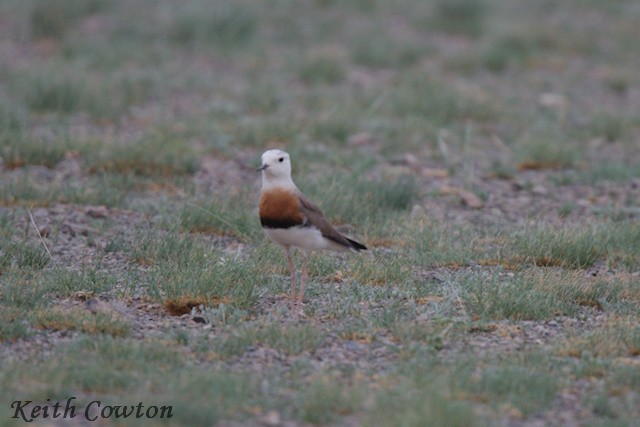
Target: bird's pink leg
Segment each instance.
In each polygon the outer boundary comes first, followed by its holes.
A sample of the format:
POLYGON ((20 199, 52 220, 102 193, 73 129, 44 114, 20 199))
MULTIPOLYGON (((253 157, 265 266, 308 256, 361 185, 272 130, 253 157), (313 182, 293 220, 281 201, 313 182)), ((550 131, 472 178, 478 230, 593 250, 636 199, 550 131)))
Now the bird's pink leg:
POLYGON ((285 247, 285 248, 288 265, 290 271, 291 279, 291 287, 290 308, 295 311, 295 300, 296 296, 295 287, 295 267, 291 255, 289 246, 285 247))
POLYGON ((297 307, 296 309, 297 313, 303 312, 302 306, 302 302, 305 289, 306 283, 308 279, 307 258, 308 258, 307 253, 303 251, 303 266, 302 271, 301 282, 298 295, 297 303, 297 307))

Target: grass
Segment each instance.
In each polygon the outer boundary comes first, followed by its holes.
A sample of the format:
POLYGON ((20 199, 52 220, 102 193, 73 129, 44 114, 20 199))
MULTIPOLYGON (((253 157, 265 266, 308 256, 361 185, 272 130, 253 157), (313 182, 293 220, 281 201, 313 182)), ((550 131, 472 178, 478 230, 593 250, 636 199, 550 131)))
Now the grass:
MULTIPOLYGON (((638 119, 637 74, 639 17, 634 2, 458 0, 251 2, 244 0, 170 2, 6 0, 0 3, 0 344, 4 360, 0 372, 0 398, 6 403, 20 398, 41 402, 77 396, 79 408, 96 399, 112 404, 174 405, 173 425, 259 424, 360 425, 530 425, 542 420, 555 425, 559 413, 579 425, 635 425, 638 418, 638 274, 640 264, 638 119), (256 213, 259 153, 278 146, 292 154, 295 184, 339 227, 370 249, 363 253, 317 253, 311 256, 303 314, 297 322, 288 311, 289 272, 283 249, 265 240, 256 213), (457 189, 472 191, 483 203, 475 209, 462 202, 457 189), (26 208, 33 212, 51 256, 32 227, 26 208)), ((10 403, 0 405, 0 418, 12 421, 10 403)), ((139 423, 138 419, 105 422, 139 423)))
POLYGON ((299 405, 300 411, 300 415, 303 421, 316 425, 323 425, 338 421, 342 417, 352 415, 360 405, 361 395, 357 389, 350 389, 336 385, 332 378, 322 377, 311 381, 308 387, 301 391, 299 399, 302 401, 299 405))
POLYGON ((15 242, 5 241, 2 246, 3 262, 5 268, 9 268, 13 265, 19 269, 40 270, 49 264, 50 258, 42 244, 38 242, 17 241, 15 242))
POLYGON ((242 3, 230 1, 224 1, 217 5, 215 10, 208 8, 206 2, 198 1, 178 9, 170 29, 169 38, 176 43, 193 48, 200 48, 211 45, 221 48, 237 47, 247 43, 254 37, 258 21, 251 8, 242 3))
POLYGON ((132 174, 103 173, 99 172, 91 175, 85 180, 68 184, 58 180, 45 180, 24 174, 19 174, 0 183, 2 190, 0 197, 0 205, 31 208, 51 205, 57 203, 71 203, 91 205, 121 206, 130 204, 133 195, 139 195, 140 191, 136 192, 136 189, 144 190, 148 188, 150 192, 158 188, 162 188, 162 183, 154 184, 132 174))
POLYGON ((420 46, 397 42, 393 38, 386 34, 382 33, 377 33, 374 35, 368 34, 356 40, 351 50, 351 56, 353 61, 357 64, 373 69, 380 69, 391 68, 399 66, 410 66, 416 64, 421 58, 424 53, 420 46))
POLYGON ((302 81, 308 84, 320 83, 333 84, 341 82, 345 77, 345 66, 342 60, 336 55, 331 52, 322 52, 309 55, 300 66, 299 75, 302 81))
POLYGON ((17 392, 28 393, 36 398, 40 396, 50 398, 60 397, 64 401, 68 393, 83 393, 78 396, 79 406, 83 407, 96 397, 113 402, 113 393, 124 392, 140 400, 158 404, 170 404, 174 402, 174 418, 170 421, 184 423, 188 418, 195 425, 213 424, 229 414, 248 408, 249 401, 244 400, 250 390, 250 382, 223 372, 210 372, 204 376, 185 364, 175 349, 108 337, 102 338, 87 337, 59 349, 53 362, 45 363, 34 361, 14 367, 2 377, 4 397, 17 392), (160 377, 179 368, 183 374, 180 380, 169 382, 159 381, 160 377), (199 392, 202 397, 206 389, 208 405, 199 405, 204 399, 192 399, 199 392), (216 390, 212 396, 211 390, 216 390))
POLYGON ((559 381, 557 377, 550 373, 531 370, 530 366, 508 366, 489 366, 483 369, 479 379, 472 388, 492 401, 507 402, 524 416, 537 412, 551 404, 559 388, 559 381))
POLYGON ((72 296, 78 293, 83 293, 91 295, 95 295, 106 294, 114 288, 116 281, 114 277, 110 275, 105 271, 94 268, 86 267, 78 271, 64 268, 57 267, 48 272, 45 282, 47 285, 56 290, 59 296, 72 296))
POLYGON ((600 138, 609 143, 619 141, 625 137, 626 130, 630 127, 626 124, 630 119, 625 116, 621 116, 617 114, 613 114, 605 112, 601 112, 593 116, 590 127, 590 132, 593 137, 600 138))
POLYGON ((204 233, 211 233, 219 235, 231 235, 246 241, 252 241, 262 234, 257 224, 253 205, 248 203, 252 195, 241 193, 231 197, 225 197, 221 195, 214 195, 204 200, 198 200, 194 202, 189 202, 180 210, 180 223, 183 230, 191 232, 204 233))
POLYGON ((19 309, 4 309, 0 318, 0 342, 15 340, 21 338, 27 337, 29 333, 29 324, 22 319, 21 312, 19 309))
POLYGON ((157 245, 157 237, 153 235, 147 236, 134 248, 134 258, 137 262, 150 267, 148 272, 149 284, 148 293, 153 299, 161 301, 169 311, 178 314, 190 311, 192 307, 201 305, 214 306, 222 303, 241 308, 250 308, 257 299, 254 279, 260 276, 265 267, 253 260, 260 257, 259 251, 253 252, 248 260, 223 254, 210 247, 203 241, 196 241, 178 234, 168 234, 163 239, 163 244, 157 245))
POLYGON ((70 29, 74 28, 83 17, 100 11, 108 7, 110 2, 92 1, 84 2, 78 5, 71 5, 66 2, 58 0, 52 1, 36 1, 32 6, 30 18, 32 36, 36 39, 48 38, 59 39, 63 38, 70 29))
POLYGON ((107 334, 116 337, 127 336, 130 331, 130 324, 113 313, 109 312, 99 312, 92 314, 83 309, 78 310, 58 308, 52 308, 43 310, 35 314, 35 327, 50 330, 72 330, 94 335, 101 334, 107 334))
POLYGON ((444 0, 435 2, 433 16, 431 22, 435 27, 448 33, 459 34, 472 37, 480 35, 484 29, 484 21, 488 10, 488 6, 486 2, 482 0, 463 0, 445 1, 444 0))
POLYGON ((386 286, 391 284, 394 286, 402 287, 411 282, 411 272, 405 262, 401 258, 398 252, 387 255, 374 258, 370 257, 355 257, 350 259, 344 271, 340 270, 338 274, 343 280, 352 281, 359 284, 374 286, 386 286))
POLYGON ((633 305, 639 297, 625 281, 585 278, 582 274, 553 269, 529 269, 516 273, 506 274, 502 272, 495 273, 487 277, 479 274, 471 274, 461 279, 460 285, 462 289, 461 297, 467 311, 472 318, 489 319, 514 319, 518 320, 549 319, 559 315, 575 316, 581 311, 581 307, 589 307, 615 314, 624 314, 628 305, 633 305))
POLYGON ((437 129, 450 126, 468 120, 484 121, 489 119, 496 113, 496 108, 481 100, 476 99, 461 93, 456 89, 444 82, 437 81, 430 77, 423 74, 411 73, 401 79, 390 97, 390 105, 394 114, 403 117, 409 117, 416 116, 428 121, 437 129))
POLYGON ((86 78, 79 72, 69 72, 55 73, 56 79, 51 79, 47 76, 52 72, 47 72, 33 76, 29 85, 29 91, 25 93, 25 103, 31 110, 39 112, 49 112, 72 113, 86 109, 97 111, 100 107, 97 93, 88 93, 86 78))
POLYGON ((145 177, 150 176, 169 176, 194 173, 198 167, 198 162, 196 152, 189 143, 178 135, 160 129, 149 133, 133 144, 123 143, 111 145, 108 150, 102 150, 99 155, 90 157, 89 171, 94 173, 101 172, 124 174, 132 174, 145 177))
POLYGON ((564 169, 574 167, 577 163, 580 157, 579 147, 577 146, 557 132, 552 130, 543 130, 523 137, 524 139, 516 143, 517 168, 521 170, 552 169, 564 169))
POLYGON ((606 236, 604 230, 599 230, 595 227, 586 227, 558 229, 541 226, 523 230, 513 236, 513 245, 511 256, 519 258, 528 263, 543 266, 561 266, 569 268, 583 268, 592 265, 598 258, 606 252, 607 246, 606 236))
POLYGON ((511 66, 521 66, 525 64, 528 59, 532 56, 535 46, 532 46, 531 37, 514 34, 508 34, 499 37, 490 44, 482 54, 482 62, 485 67, 493 72, 502 72, 511 66))
POLYGON ((640 354, 640 332, 637 326, 628 318, 624 317, 612 320, 595 330, 569 340, 565 345, 560 347, 559 353, 574 357, 581 357, 585 356, 597 358, 616 357, 634 357, 640 354))
POLYGON ((227 359, 232 357, 239 356, 252 349, 263 346, 273 349, 286 356, 299 355, 304 352, 312 353, 318 348, 322 341, 322 335, 316 328, 306 325, 300 325, 282 326, 284 325, 273 324, 244 326, 227 337, 215 339, 211 342, 205 340, 206 352, 217 358, 227 359))
POLYGON ((18 134, 14 136, 5 136, 6 140, 3 144, 1 154, 7 168, 12 169, 21 167, 27 165, 42 165, 51 168, 57 165, 64 157, 68 151, 67 147, 68 145, 65 140, 49 141, 42 139, 30 139, 18 134))
POLYGON ((21 88, 16 94, 30 111, 42 114, 52 113, 63 117, 86 112, 94 121, 113 121, 120 111, 148 102, 166 88, 160 83, 161 75, 153 68, 138 70, 126 70, 116 74, 104 75, 101 70, 93 70, 83 65, 68 64, 60 60, 48 63, 36 70, 25 70, 17 71, 10 78, 17 82, 13 85, 21 88))
POLYGON ((413 396, 409 393, 399 392, 381 397, 377 409, 365 420, 378 423, 382 426, 402 425, 411 426, 419 426, 427 416, 435 426, 467 426, 474 425, 473 416, 469 406, 460 403, 452 402, 432 391, 420 390, 420 394, 413 396))
POLYGON ((365 180, 341 171, 329 176, 324 176, 320 179, 307 182, 304 177, 301 186, 309 197, 316 201, 323 211, 331 212, 330 219, 335 223, 354 223, 363 226, 371 224, 378 224, 390 215, 409 210, 418 194, 418 190, 414 177, 409 175, 393 177, 386 179, 365 180), (346 181, 348 190, 337 191, 338 186, 342 187, 346 181))
POLYGON ((445 266, 456 267, 468 264, 478 254, 473 250, 474 242, 480 238, 473 230, 465 227, 445 227, 439 224, 429 223, 424 223, 417 226, 411 237, 411 241, 415 249, 414 256, 416 264, 425 267, 434 267, 445 266))

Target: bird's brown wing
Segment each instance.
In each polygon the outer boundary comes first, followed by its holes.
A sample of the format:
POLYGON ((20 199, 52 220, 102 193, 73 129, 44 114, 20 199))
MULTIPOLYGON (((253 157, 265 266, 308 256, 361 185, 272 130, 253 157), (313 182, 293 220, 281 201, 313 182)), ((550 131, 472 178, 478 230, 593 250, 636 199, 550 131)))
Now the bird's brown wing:
POLYGON ((365 246, 344 236, 333 227, 326 218, 318 206, 317 206, 303 195, 299 193, 300 207, 300 211, 306 217, 305 225, 313 226, 320 230, 321 234, 326 238, 331 240, 349 249, 353 249, 357 251, 366 249, 365 246))

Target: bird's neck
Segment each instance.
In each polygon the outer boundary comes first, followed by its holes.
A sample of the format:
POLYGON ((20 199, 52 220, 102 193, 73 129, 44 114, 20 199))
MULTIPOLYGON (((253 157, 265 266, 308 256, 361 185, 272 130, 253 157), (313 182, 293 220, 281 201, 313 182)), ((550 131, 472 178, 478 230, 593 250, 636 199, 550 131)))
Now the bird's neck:
POLYGON ((262 186, 261 191, 268 191, 276 188, 283 189, 298 190, 295 184, 292 180, 290 176, 277 177, 269 176, 262 175, 262 186))

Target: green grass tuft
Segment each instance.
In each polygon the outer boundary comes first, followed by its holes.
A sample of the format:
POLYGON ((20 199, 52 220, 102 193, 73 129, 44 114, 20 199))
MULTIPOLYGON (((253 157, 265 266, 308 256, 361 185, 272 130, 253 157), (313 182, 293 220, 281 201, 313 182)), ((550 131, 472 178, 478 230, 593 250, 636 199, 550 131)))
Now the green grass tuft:
POLYGON ((42 71, 31 76, 27 91, 25 93, 25 104, 32 110, 38 112, 57 112, 65 114, 74 113, 87 108, 98 108, 97 104, 89 104, 92 102, 98 102, 96 98, 88 93, 89 89, 86 77, 79 73, 57 68, 54 70, 42 71))
POLYGON ((545 372, 540 369, 532 370, 530 365, 524 366, 497 366, 493 365, 483 369, 479 380, 473 388, 478 393, 485 394, 491 401, 508 402, 525 416, 544 410, 550 406, 559 388, 559 378, 553 374, 545 372))
POLYGON ((300 67, 298 74, 302 81, 308 84, 320 83, 331 84, 336 84, 341 82, 346 76, 345 65, 339 57, 326 53, 313 54, 306 58, 300 67))
POLYGON ((268 324, 246 325, 234 329, 228 336, 215 338, 212 342, 204 341, 200 347, 201 351, 212 354, 217 358, 226 359, 244 354, 247 351, 259 346, 264 346, 274 349, 286 356, 295 356, 305 352, 314 353, 324 338, 322 333, 316 328, 310 325, 283 325, 278 323, 268 324))
POLYGON ((582 155, 578 147, 572 141, 568 141, 566 137, 557 131, 549 130, 543 131, 536 131, 534 134, 527 136, 516 142, 515 152, 518 163, 518 169, 523 170, 552 169, 561 169, 574 167, 582 155))
POLYGON ((468 403, 451 399, 446 395, 446 389, 433 385, 429 387, 411 387, 411 381, 407 381, 395 387, 388 387, 383 391, 377 394, 374 407, 363 416, 366 425, 374 424, 381 426, 399 426, 416 427, 424 425, 425 420, 429 419, 429 425, 436 427, 466 427, 478 424, 471 408, 468 403))
POLYGON ((595 226, 567 227, 559 229, 548 225, 540 225, 536 227, 524 229, 511 236, 511 252, 507 257, 540 266, 561 266, 567 268, 583 268, 591 266, 597 258, 606 253, 608 240, 603 229, 595 226))
POLYGON ((554 269, 543 270, 529 269, 513 274, 495 273, 488 276, 475 273, 464 276, 461 284, 462 292, 461 296, 469 315, 483 319, 494 320, 504 319, 521 320, 529 320, 550 319, 557 315, 576 315, 581 307, 608 308, 614 309, 623 303, 632 303, 639 299, 637 295, 629 294, 625 283, 618 281, 609 282, 598 279, 586 279, 583 274, 554 269))
POLYGON ((91 313, 83 308, 74 310, 70 309, 53 308, 41 310, 35 314, 35 326, 39 328, 53 330, 69 330, 78 331, 93 335, 102 334, 107 334, 116 337, 128 336, 131 326, 128 321, 122 319, 114 313, 99 311, 96 313, 91 313))
POLYGON ((41 242, 36 242, 16 241, 10 243, 8 242, 3 245, 3 252, 8 253, 12 258, 14 263, 19 269, 36 270, 41 270, 49 264, 50 260, 49 256, 41 242))
POLYGON ((483 101, 466 95, 444 82, 438 81, 422 73, 412 73, 401 77, 390 96, 389 103, 392 112, 399 117, 413 117, 428 121, 436 129, 453 125, 468 119, 484 122, 496 116, 496 108, 483 101))
POLYGON ((387 217, 409 210, 418 196, 418 189, 416 181, 413 176, 405 175, 393 178, 368 180, 362 178, 355 174, 348 174, 340 171, 330 175, 323 175, 318 179, 310 180, 304 177, 300 186, 306 194, 320 206, 322 210, 326 212, 332 222, 339 224, 345 222, 353 223, 359 228, 368 225, 377 224, 378 228, 387 217))
POLYGON ((11 169, 28 165, 43 165, 52 168, 62 160, 68 150, 69 145, 67 141, 59 139, 49 141, 44 139, 28 138, 18 134, 5 137, 0 150, 0 155, 3 159, 7 168, 11 169))
POLYGON ((508 34, 495 39, 482 53, 482 64, 492 72, 501 72, 513 65, 523 65, 532 55, 534 48, 529 36, 516 34, 508 34))
POLYGON ((114 144, 106 149, 102 149, 98 155, 90 158, 88 167, 91 172, 105 172, 121 174, 133 174, 138 176, 151 177, 192 174, 197 170, 199 163, 195 149, 178 135, 174 135, 170 132, 159 130, 149 133, 135 142, 114 144))
POLYGON ((211 233, 221 235, 231 235, 246 241, 253 241, 262 236, 255 208, 255 204, 251 199, 252 195, 241 193, 242 194, 222 196, 218 195, 211 196, 206 200, 200 200, 193 202, 187 202, 180 212, 180 221, 182 229, 190 232, 211 233))
POLYGON ((148 292, 152 298, 162 301, 169 308, 173 306, 178 313, 180 306, 217 305, 221 303, 240 308, 251 308, 256 300, 256 279, 264 276, 265 265, 261 265, 254 257, 260 257, 259 253, 251 252, 248 259, 230 256, 217 251, 204 241, 188 236, 173 234, 166 235, 152 234, 141 239, 134 249, 134 258, 140 263, 151 266, 147 274, 149 282, 148 292))
POLYGON ((76 26, 79 20, 85 16, 99 11, 104 9, 109 5, 110 1, 95 0, 90 0, 79 2, 70 2, 62 0, 37 0, 33 5, 30 19, 32 36, 37 39, 46 38, 60 39, 76 26))
POLYGON ((22 311, 20 309, 3 307, 3 308, 0 312, 0 343, 27 337, 30 332, 28 323, 24 318, 22 311))
POLYGON ((423 54, 423 49, 418 45, 397 42, 388 35, 383 33, 376 32, 373 34, 368 34, 356 40, 351 50, 351 57, 356 64, 375 69, 403 67, 411 66, 419 62, 423 54))
POLYGON ((107 336, 88 336, 73 343, 56 348, 52 357, 46 359, 46 363, 35 359, 10 363, 10 367, 0 379, 4 390, 10 393, 24 393, 36 400, 49 398, 64 401, 70 396, 78 396, 77 404, 81 407, 96 399, 108 404, 122 404, 121 400, 114 397, 124 393, 134 401, 157 405, 172 405, 174 417, 168 421, 184 425, 212 425, 230 417, 242 418, 249 404, 257 404, 260 393, 245 376, 214 369, 204 372, 194 367, 192 360, 185 360, 184 355, 162 342, 140 342, 107 336), (176 372, 180 372, 175 381, 166 381, 167 376, 173 376, 176 372))
POLYGON ((185 7, 177 9, 169 35, 171 40, 184 46, 203 47, 212 44, 217 47, 225 48, 241 46, 249 42, 254 37, 259 21, 250 7, 240 2, 228 1, 217 2, 214 7, 205 1, 195 1, 185 7))
POLYGON ((453 34, 459 34, 467 36, 478 36, 483 32, 486 18, 488 11, 488 4, 483 0, 438 0, 434 6, 434 12, 430 23, 436 28, 442 31, 453 34))
POLYGON ((322 377, 314 380, 301 391, 298 399, 301 401, 299 405, 300 416, 305 422, 317 425, 322 425, 339 421, 341 417, 352 415, 359 407, 362 396, 357 389, 343 386, 338 383, 334 379, 322 377))

